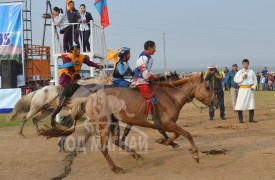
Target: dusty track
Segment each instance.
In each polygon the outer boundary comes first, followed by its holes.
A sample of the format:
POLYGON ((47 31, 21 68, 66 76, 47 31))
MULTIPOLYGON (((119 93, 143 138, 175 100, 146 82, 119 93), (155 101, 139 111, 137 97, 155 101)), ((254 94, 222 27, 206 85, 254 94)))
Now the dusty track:
MULTIPOLYGON (((223 121, 219 119, 217 111, 215 121, 209 121, 207 109, 201 112, 191 104, 188 104, 183 108, 178 122, 180 126, 187 130, 193 135, 195 142, 199 149, 200 163, 198 164, 192 159, 189 150, 189 143, 185 138, 181 137, 176 141, 181 147, 177 149, 172 149, 171 147, 160 145, 154 141, 160 137, 157 131, 149 129, 140 128, 149 138, 149 149, 148 154, 143 155, 144 161, 137 161, 128 155, 123 153, 117 149, 109 153, 116 164, 124 169, 124 174, 115 174, 110 170, 108 165, 100 151, 95 151, 89 139, 85 147, 85 152, 81 152, 74 158, 70 159, 68 153, 58 153, 59 149, 57 145, 59 139, 53 138, 48 140, 43 137, 37 135, 33 126, 27 126, 24 130, 26 138, 20 137, 17 133, 18 127, 0 128, 0 179, 49 179, 60 176, 69 166, 68 176, 64 179, 178 179, 275 179, 275 104, 274 91, 262 94, 256 94, 256 105, 255 118, 259 122, 256 124, 249 124, 247 118, 247 113, 244 113, 245 123, 240 125, 237 120, 237 114, 231 110, 231 103, 227 93, 226 96, 226 114, 227 120, 223 121), (71 159, 72 165, 68 166, 71 159)), ((75 138, 85 136, 86 132, 81 126, 74 135, 75 138)), ((129 135, 135 136, 137 132, 133 132, 129 135)))

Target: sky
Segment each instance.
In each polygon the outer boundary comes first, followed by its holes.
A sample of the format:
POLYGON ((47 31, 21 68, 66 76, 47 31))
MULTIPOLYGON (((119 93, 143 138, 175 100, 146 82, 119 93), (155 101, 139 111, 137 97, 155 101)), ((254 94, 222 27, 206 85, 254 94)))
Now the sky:
MULTIPOLYGON (((275 25, 274 21, 275 13, 274 9, 275 5, 275 0, 177 0, 169 1, 167 0, 107 0, 108 5, 110 22, 110 26, 105 28, 106 44, 107 48, 114 50, 120 47, 126 46, 131 48, 131 54, 130 65, 134 67, 138 55, 143 49, 144 42, 148 40, 152 40, 156 42, 157 50, 153 56, 155 69, 164 69, 163 37, 163 33, 166 33, 166 50, 167 66, 168 70, 173 70, 179 68, 198 68, 205 69, 210 63, 215 64, 222 69, 225 66, 231 67, 232 64, 236 63, 240 66, 243 59, 248 57, 251 66, 258 67, 262 67, 267 66, 275 69, 275 25)), ((41 44, 42 40, 43 20, 40 16, 45 12, 46 6, 45 0, 32 0, 33 30, 33 44, 41 44)), ((93 4, 95 0, 75 0, 76 7, 83 3, 86 4, 87 10, 92 13, 96 24, 99 24, 99 15, 93 4)), ((52 5, 65 8, 65 0, 51 0, 52 5)), ((51 31, 48 27, 46 45, 51 45, 51 31)))

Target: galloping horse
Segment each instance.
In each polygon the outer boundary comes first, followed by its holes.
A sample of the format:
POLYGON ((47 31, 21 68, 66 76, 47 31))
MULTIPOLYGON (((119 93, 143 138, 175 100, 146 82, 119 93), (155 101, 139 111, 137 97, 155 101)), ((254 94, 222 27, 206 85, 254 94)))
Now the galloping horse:
MULTIPOLYGON (((80 85, 73 83, 69 85, 64 89, 63 93, 64 97, 60 98, 62 99, 60 105, 56 108, 55 109, 51 116, 51 120, 53 129, 49 129, 47 126, 48 132, 43 129, 41 130, 41 134, 50 137, 52 136, 48 134, 49 130, 50 130, 52 134, 56 134, 53 136, 61 136, 61 139, 58 145, 60 146, 60 151, 65 151, 64 145, 66 136, 74 131, 74 129, 66 130, 67 131, 63 133, 62 126, 58 126, 62 129, 59 130, 55 127, 56 125, 54 118, 62 109, 64 107, 69 107, 74 112, 78 112, 76 113, 71 113, 75 115, 75 117, 71 117, 71 115, 67 116, 62 120, 61 125, 65 126, 69 129, 73 124, 72 119, 75 119, 74 124, 76 124, 76 121, 82 117, 85 113, 85 109, 84 102, 82 107, 80 108, 71 107, 70 102, 75 99, 78 98, 83 97, 87 97, 91 94, 103 88, 111 88, 111 86, 105 86, 101 84, 92 84, 88 82, 90 81, 84 81, 87 83, 80 85), (55 132, 53 131, 58 130, 55 132)), ((171 75, 167 77, 163 78, 162 77, 163 81, 167 81, 171 82, 173 80, 179 80, 177 73, 171 73, 171 75)), ((124 143, 127 135, 128 135, 131 129, 132 125, 127 125, 124 131, 122 142, 124 143)), ((162 130, 158 131, 166 138, 164 139, 169 139, 168 135, 162 130)), ((174 148, 179 147, 176 143, 172 142, 170 143, 169 143, 165 145, 170 145, 174 148)), ((159 143, 164 144, 165 140, 164 140, 159 143)))
MULTIPOLYGON (((59 93, 57 87, 58 86, 45 86, 43 88, 33 92, 21 98, 16 104, 10 117, 10 120, 12 120, 19 116, 20 114, 24 113, 24 114, 21 125, 19 131, 19 135, 24 136, 22 131, 25 124, 28 120, 32 118, 36 128, 38 134, 40 134, 40 131, 37 123, 51 114, 54 110, 56 108, 59 106, 59 93)), ((112 78, 108 73, 106 77, 101 77, 89 78, 81 79, 77 82, 81 85, 89 84, 93 83, 98 84, 110 84, 112 83, 111 78, 112 78)))
MULTIPOLYGON (((214 100, 216 103, 217 99, 214 95, 214 91, 210 89, 209 85, 203 80, 203 74, 187 78, 170 83, 160 82, 156 83, 150 87, 153 89, 154 95, 158 100, 156 107, 156 115, 155 119, 158 119, 160 125, 158 126, 153 125, 146 122, 146 104, 143 98, 137 90, 132 90, 124 88, 107 88, 98 90, 97 92, 92 94, 87 98, 77 98, 70 104, 73 106, 78 107, 84 103, 86 103, 86 113, 89 119, 92 123, 96 123, 100 133, 101 143, 101 151, 108 162, 111 169, 115 172, 119 172, 123 169, 115 165, 108 153, 108 142, 110 133, 114 136, 113 143, 131 154, 134 158, 139 159, 141 156, 134 151, 129 149, 124 143, 121 143, 119 135, 119 126, 114 127, 113 123, 117 123, 121 121, 127 124, 157 129, 162 129, 168 132, 172 132, 175 134, 167 141, 172 142, 181 135, 187 138, 192 146, 193 158, 199 162, 198 150, 191 134, 176 124, 181 110, 185 103, 192 101, 195 98, 207 106, 214 100)), ((72 112, 72 117, 74 117, 76 112, 77 111, 72 112)))

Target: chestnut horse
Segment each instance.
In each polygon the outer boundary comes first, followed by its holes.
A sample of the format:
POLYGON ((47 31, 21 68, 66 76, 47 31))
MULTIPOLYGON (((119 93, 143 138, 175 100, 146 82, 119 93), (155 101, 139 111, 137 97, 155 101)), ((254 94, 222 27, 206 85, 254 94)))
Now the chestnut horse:
MULTIPOLYGON (((119 135, 119 126, 114 127, 113 123, 121 121, 127 124, 157 129, 161 129, 167 132, 172 132, 175 134, 168 140, 172 142, 181 135, 188 139, 192 149, 193 157, 198 163, 199 160, 198 150, 191 134, 176 124, 181 110, 185 103, 192 101, 194 97, 199 101, 208 106, 209 106, 212 101, 217 101, 217 99, 214 95, 214 91, 210 89, 209 85, 204 81, 202 72, 201 75, 196 75, 192 77, 168 83, 166 82, 157 82, 152 85, 153 95, 158 101, 155 107, 155 117, 158 121, 159 126, 153 125, 146 122, 146 102, 138 90, 134 90, 123 88, 107 88, 98 90, 97 92, 92 94, 87 98, 76 98, 71 104, 71 106, 79 106, 86 102, 86 112, 87 116, 91 122, 96 124, 100 133, 101 143, 101 151, 108 162, 111 169, 115 172, 119 172, 123 169, 115 165, 108 153, 108 142, 110 133, 114 136, 113 143, 131 154, 134 158, 139 159, 141 156, 134 151, 130 149, 123 143, 121 143, 119 135)), ((72 117, 74 117, 73 112, 72 113, 72 117)))

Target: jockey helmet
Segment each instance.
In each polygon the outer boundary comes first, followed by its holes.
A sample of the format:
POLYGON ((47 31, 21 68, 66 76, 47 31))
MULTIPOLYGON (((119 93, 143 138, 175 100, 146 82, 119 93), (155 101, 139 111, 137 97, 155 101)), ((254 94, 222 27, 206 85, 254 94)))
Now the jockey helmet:
POLYGON ((121 58, 123 58, 125 54, 127 54, 130 50, 131 49, 127 47, 122 47, 119 51, 118 53, 118 57, 121 58))

